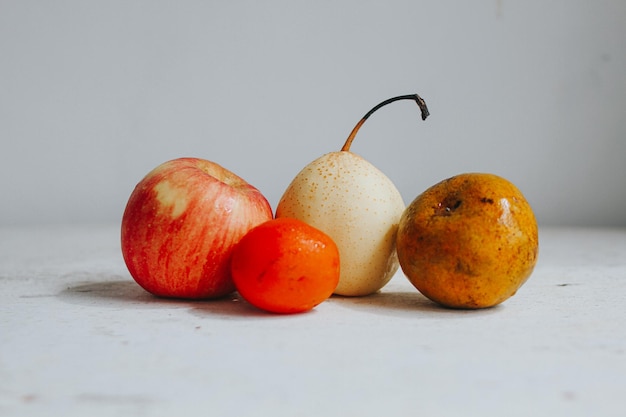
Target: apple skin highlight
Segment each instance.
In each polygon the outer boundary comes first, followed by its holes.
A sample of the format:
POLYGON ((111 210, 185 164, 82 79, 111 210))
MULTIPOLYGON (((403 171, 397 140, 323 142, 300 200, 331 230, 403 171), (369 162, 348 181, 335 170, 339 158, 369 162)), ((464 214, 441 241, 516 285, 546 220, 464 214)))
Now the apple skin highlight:
POLYGON ((272 218, 272 208, 260 191, 233 173, 213 162, 197 158, 179 158, 161 164, 145 176, 137 185, 131 194, 123 215, 121 229, 121 246, 124 260, 133 279, 148 292, 161 297, 192 299, 216 298, 233 292, 235 288, 230 271, 230 260, 234 245, 253 227, 272 218))

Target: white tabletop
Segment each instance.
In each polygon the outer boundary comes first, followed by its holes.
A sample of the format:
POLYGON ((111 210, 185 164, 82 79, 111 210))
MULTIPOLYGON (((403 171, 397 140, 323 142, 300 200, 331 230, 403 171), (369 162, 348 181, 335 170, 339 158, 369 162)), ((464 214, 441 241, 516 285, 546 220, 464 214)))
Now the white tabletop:
POLYGON ((540 229, 540 259, 533 275, 516 295, 497 308, 475 311, 457 311, 440 308, 420 295, 399 272, 379 294, 362 298, 333 297, 310 313, 283 316, 261 313, 234 296, 218 301, 192 302, 159 300, 142 291, 130 277, 120 255, 117 225, 92 227, 52 227, 41 229, 0 229, 0 416, 56 415, 61 416, 407 416, 624 416, 626 412, 626 229, 540 229))

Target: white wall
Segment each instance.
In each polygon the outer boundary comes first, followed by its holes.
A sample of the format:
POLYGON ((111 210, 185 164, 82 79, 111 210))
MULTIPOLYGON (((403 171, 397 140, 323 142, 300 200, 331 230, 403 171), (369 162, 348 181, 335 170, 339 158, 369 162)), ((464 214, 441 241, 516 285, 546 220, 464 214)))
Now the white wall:
POLYGON ((489 171, 509 178, 527 195, 541 224, 626 225, 626 1, 523 1, 495 0, 473 1, 181 1, 0 1, 0 224, 87 222, 118 222, 129 194, 141 177, 159 163, 180 156, 200 156, 223 164, 261 189, 275 207, 285 187, 301 167, 321 154, 339 149, 352 127, 369 108, 390 96, 417 92, 425 98, 433 115, 424 123, 412 102, 395 103, 373 116, 362 128, 352 148, 389 175, 409 202, 429 185, 463 171, 489 171))

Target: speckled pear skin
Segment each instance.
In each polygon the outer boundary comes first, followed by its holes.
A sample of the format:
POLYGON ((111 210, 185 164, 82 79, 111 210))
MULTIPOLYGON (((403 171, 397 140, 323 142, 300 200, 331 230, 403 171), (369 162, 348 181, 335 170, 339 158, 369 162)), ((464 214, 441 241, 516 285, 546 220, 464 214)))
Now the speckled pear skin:
POLYGON ((453 308, 477 309, 494 306, 514 295, 530 276, 536 264, 538 253, 538 229, 535 217, 530 205, 517 187, 507 180, 496 175, 483 173, 469 173, 455 176, 432 186, 416 198, 406 209, 401 217, 397 238, 397 250, 402 270, 409 280, 422 294, 441 305, 453 308))
POLYGON ((303 221, 321 230, 330 236, 338 246, 340 254, 340 279, 334 294, 348 296, 361 296, 371 294, 381 289, 393 276, 399 267, 395 246, 397 227, 405 205, 401 195, 391 180, 373 165, 358 155, 348 151, 340 151, 326 154, 312 162, 300 171, 287 188, 276 209, 276 217, 292 217, 303 221))

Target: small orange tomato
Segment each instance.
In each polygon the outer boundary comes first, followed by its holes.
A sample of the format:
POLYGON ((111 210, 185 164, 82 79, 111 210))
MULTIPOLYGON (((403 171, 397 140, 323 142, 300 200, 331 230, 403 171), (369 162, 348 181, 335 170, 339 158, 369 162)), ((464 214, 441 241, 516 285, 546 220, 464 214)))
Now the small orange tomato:
POLYGON ((275 313, 296 313, 310 310, 331 296, 339 281, 339 251, 334 241, 328 235, 300 220, 289 218, 280 218, 267 221, 251 229, 234 248, 231 261, 232 278, 239 293, 247 301, 258 308, 275 313))

